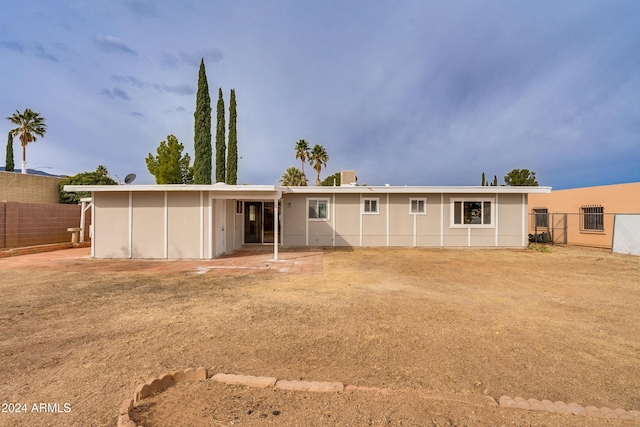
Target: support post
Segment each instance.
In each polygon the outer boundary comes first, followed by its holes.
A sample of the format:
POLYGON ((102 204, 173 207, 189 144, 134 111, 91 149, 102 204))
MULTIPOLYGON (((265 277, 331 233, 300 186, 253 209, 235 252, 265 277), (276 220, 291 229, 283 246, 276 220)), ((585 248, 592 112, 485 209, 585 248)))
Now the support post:
POLYGON ((274 260, 277 261, 278 259, 279 232, 278 222, 279 212, 279 208, 278 199, 274 199, 274 260))

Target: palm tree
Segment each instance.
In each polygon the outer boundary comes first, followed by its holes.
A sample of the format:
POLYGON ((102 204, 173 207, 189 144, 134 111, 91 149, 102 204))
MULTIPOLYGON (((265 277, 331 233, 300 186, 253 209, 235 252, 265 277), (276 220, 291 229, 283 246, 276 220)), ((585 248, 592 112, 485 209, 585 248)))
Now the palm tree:
POLYGON ((302 167, 301 171, 302 177, 302 181, 301 185, 306 186, 307 184, 306 176, 304 170, 304 166, 307 159, 309 159, 310 154, 309 149, 310 151, 309 145, 303 138, 297 142, 295 146, 296 154, 296 158, 301 160, 302 167))
POLYGON ((280 180, 283 186, 301 186, 303 181, 303 175, 301 171, 296 167, 292 167, 287 168, 287 169, 280 180))
POLYGON ((109 173, 107 168, 103 165, 98 165, 95 172, 99 175, 104 176, 109 176, 109 173))
POLYGON ((6 119, 19 126, 16 128, 11 130, 10 133, 11 137, 14 138, 19 135, 22 147, 22 173, 26 175, 26 147, 29 143, 37 141, 36 135, 42 137, 46 131, 45 119, 35 112, 27 108, 22 114, 18 110, 11 116, 6 119))
POLYGON ((317 173, 316 187, 321 185, 320 174, 323 164, 325 168, 329 157, 324 147, 320 145, 316 144, 313 148, 309 157, 310 163, 314 168, 317 173))

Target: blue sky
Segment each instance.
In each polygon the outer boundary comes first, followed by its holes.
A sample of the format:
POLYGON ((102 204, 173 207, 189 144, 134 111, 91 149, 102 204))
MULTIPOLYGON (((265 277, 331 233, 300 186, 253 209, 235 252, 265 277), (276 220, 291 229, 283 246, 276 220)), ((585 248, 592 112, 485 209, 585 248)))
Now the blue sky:
MULTIPOLYGON (((195 99, 199 60, 204 56, 215 117, 218 87, 223 89, 227 112, 230 89, 235 88, 238 105, 239 183, 276 185, 285 168, 299 165, 292 148, 299 139, 324 146, 331 157, 322 177, 343 169, 356 169, 360 183, 372 185, 479 185, 482 172, 501 179, 512 168, 527 168, 536 172, 539 183, 557 189, 640 181, 640 6, 637 1, 373 1, 155 1, 149 0, 33 1, 4 3, 0 17, 0 114, 5 117, 29 107, 46 118, 49 132, 26 150, 28 165, 50 173, 72 175, 105 164, 113 177, 137 173, 136 185, 154 183, 143 159, 172 133, 192 156, 195 99)), ((1 120, 0 135, 12 128, 10 121, 1 120)), ((16 167, 20 165, 21 153, 16 140, 16 167)))

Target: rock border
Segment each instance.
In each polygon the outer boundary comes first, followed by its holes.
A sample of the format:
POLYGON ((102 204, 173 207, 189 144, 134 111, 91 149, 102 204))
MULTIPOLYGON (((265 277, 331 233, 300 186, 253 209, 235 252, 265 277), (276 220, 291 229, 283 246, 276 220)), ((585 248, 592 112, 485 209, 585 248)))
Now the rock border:
MULTIPOLYGON (((190 381, 205 381, 209 379, 222 383, 232 385, 240 385, 257 388, 267 388, 271 387, 282 390, 333 393, 360 391, 365 392, 374 392, 386 395, 392 391, 387 388, 381 388, 347 385, 340 382, 318 382, 291 380, 279 380, 274 377, 263 377, 218 373, 209 377, 207 368, 200 367, 174 371, 149 380, 145 383, 137 385, 132 398, 123 401, 119 411, 117 427, 136 427, 135 422, 130 419, 131 410, 140 402, 146 398, 162 391, 174 384, 190 381)), ((527 400, 521 397, 500 396, 498 403, 489 396, 482 396, 488 405, 509 408, 564 413, 599 418, 609 418, 640 421, 640 411, 634 410, 627 411, 619 408, 614 410, 607 407, 598 408, 594 406, 584 407, 574 402, 567 404, 561 401, 553 402, 546 400, 539 401, 532 398, 527 400)))
POLYGON ((634 410, 627 411, 620 408, 613 410, 607 407, 598 408, 594 406, 590 406, 584 407, 574 402, 567 404, 561 401, 552 402, 548 400, 539 401, 533 398, 527 399, 520 397, 512 398, 508 396, 500 396, 499 403, 500 407, 542 411, 580 415, 598 418, 607 418, 640 421, 640 411, 634 410))

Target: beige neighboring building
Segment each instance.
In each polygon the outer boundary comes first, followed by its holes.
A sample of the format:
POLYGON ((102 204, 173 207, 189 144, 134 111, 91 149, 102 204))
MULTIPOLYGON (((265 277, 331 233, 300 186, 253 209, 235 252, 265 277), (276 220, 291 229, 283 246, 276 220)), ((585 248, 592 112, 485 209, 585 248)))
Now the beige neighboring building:
POLYGON ((640 182, 632 183, 559 190, 548 193, 534 193, 529 196, 529 207, 531 215, 530 228, 530 233, 546 231, 547 227, 554 234, 556 242, 578 245, 608 248, 612 248, 612 243, 615 214, 640 214, 640 182))
POLYGON ((174 185, 66 186, 65 191, 92 191, 92 257, 101 258, 210 259, 250 244, 273 245, 276 260, 279 247, 313 246, 318 247, 352 246, 443 247, 493 247, 524 248, 528 243, 528 195, 550 193, 550 187, 393 187, 389 186, 287 187, 260 185, 228 185, 219 183, 212 185, 174 185))

